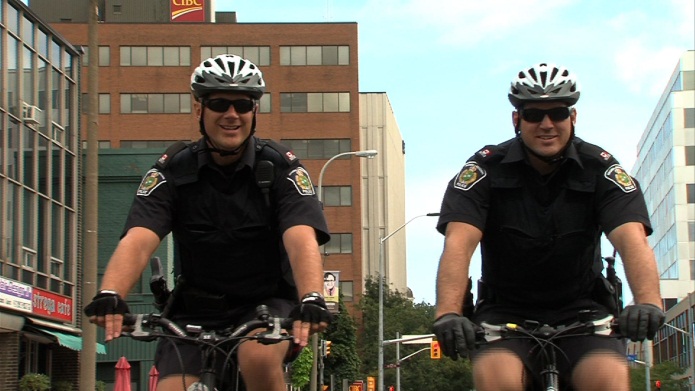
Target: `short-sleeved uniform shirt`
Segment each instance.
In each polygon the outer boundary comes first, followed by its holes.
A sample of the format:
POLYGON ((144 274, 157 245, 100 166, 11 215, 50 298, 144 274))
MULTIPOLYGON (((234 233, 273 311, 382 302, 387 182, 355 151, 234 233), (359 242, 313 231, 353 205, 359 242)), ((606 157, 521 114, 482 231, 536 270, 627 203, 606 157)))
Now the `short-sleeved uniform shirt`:
POLYGON ((144 177, 131 208, 123 234, 133 227, 146 227, 162 238, 172 231, 177 255, 177 269, 182 273, 187 286, 218 294, 223 294, 229 299, 237 301, 257 300, 277 294, 288 264, 282 241, 282 233, 292 226, 303 225, 314 227, 319 245, 329 241, 327 225, 308 173, 289 151, 283 159, 293 162, 282 167, 275 163, 275 177, 268 195, 271 207, 266 202, 266 196, 258 185, 254 171, 259 140, 252 137, 240 160, 232 167, 220 167, 214 163, 203 139, 190 145, 170 159, 162 171, 154 166, 144 177))
POLYGON ((602 232, 609 233, 615 228, 627 222, 638 222, 643 224, 648 235, 652 232, 643 195, 636 180, 629 176, 612 155, 599 147, 575 138, 566 150, 564 159, 552 175, 543 176, 529 165, 522 142, 518 137, 495 146, 486 146, 471 157, 456 176, 450 181, 444 196, 437 228, 444 235, 448 222, 463 222, 473 225, 484 233, 481 241, 482 279, 495 296, 497 301, 513 308, 524 308, 542 311, 562 308, 591 297, 591 291, 602 266, 600 240, 602 232))

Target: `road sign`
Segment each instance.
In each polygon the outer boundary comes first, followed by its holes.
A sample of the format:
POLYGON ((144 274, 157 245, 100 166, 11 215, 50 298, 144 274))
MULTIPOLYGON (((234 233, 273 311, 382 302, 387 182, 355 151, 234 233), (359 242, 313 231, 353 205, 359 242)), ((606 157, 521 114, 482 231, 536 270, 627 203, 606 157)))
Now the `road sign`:
POLYGON ((637 359, 637 355, 635 354, 628 354, 627 357, 627 361, 632 362, 633 362, 637 359))

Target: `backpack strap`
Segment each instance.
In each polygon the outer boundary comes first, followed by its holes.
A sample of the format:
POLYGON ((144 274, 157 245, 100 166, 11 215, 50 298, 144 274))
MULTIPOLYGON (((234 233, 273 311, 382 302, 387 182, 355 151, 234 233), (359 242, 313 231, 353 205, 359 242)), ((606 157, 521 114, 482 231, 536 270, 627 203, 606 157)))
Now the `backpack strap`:
POLYGON ((172 158, 178 153, 184 149, 189 145, 189 142, 182 141, 178 141, 173 144, 169 146, 163 154, 162 154, 153 167, 158 169, 163 170, 168 166, 172 158))
POLYGON ((272 205, 270 199, 270 191, 275 179, 284 169, 298 164, 298 159, 290 149, 281 144, 269 139, 256 139, 256 160, 254 166, 254 175, 258 186, 264 195, 266 205, 270 208, 272 205))

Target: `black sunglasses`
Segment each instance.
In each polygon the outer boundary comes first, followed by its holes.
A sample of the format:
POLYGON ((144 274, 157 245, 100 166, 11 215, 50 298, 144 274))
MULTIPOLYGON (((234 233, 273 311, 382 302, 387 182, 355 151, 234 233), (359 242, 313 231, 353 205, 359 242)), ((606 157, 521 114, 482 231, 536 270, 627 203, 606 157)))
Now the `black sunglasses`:
POLYGON ((546 115, 550 118, 551 121, 556 122, 564 121, 565 119, 569 118, 571 111, 569 107, 558 107, 545 110, 535 108, 523 109, 521 112, 522 117, 525 121, 533 123, 537 123, 542 122, 546 115))
POLYGON ((244 114, 249 112, 253 110, 255 103, 253 100, 248 99, 244 99, 230 100, 222 98, 217 98, 215 99, 207 99, 202 101, 203 105, 211 110, 219 113, 223 113, 229 110, 230 106, 233 106, 235 111, 239 114, 244 114))

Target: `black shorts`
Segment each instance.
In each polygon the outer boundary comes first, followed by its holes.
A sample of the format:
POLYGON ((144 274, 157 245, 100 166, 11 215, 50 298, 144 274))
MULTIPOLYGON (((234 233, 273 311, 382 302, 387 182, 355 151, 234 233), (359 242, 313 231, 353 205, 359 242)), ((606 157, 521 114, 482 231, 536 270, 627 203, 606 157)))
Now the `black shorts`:
MULTIPOLYGON (((199 376, 202 364, 202 351, 199 345, 185 343, 171 339, 159 339, 155 355, 155 365, 161 378, 175 374, 184 374, 199 376)), ((203 325, 207 330, 220 329, 240 324, 257 317, 256 306, 263 304, 268 305, 271 316, 288 317, 296 303, 291 300, 276 298, 271 298, 221 313, 216 316, 207 315, 201 322, 196 322, 194 317, 181 314, 175 317, 176 323, 182 326, 189 324, 203 325)), ((218 355, 217 366, 217 374, 223 374, 224 357, 218 355)))
MULTIPOLYGON (((566 307, 560 311, 540 310, 522 310, 517 307, 513 308, 496 305, 488 305, 476 310, 473 320, 479 324, 483 321, 493 324, 515 323, 523 326, 523 320, 536 320, 552 326, 567 325, 578 320, 577 316, 580 310, 596 311, 595 315, 596 319, 604 318, 608 314, 604 307, 591 301, 582 301, 566 307)), ((626 352, 626 340, 607 336, 593 335, 562 338, 557 339, 553 342, 560 350, 556 356, 557 368, 560 374, 561 389, 571 389, 570 379, 573 368, 586 355, 598 351, 615 353, 619 357, 624 357, 626 352)), ((530 376, 529 389, 539 389, 542 385, 540 374, 543 366, 538 344, 531 340, 525 339, 507 339, 482 345, 477 349, 470 352, 472 361, 493 349, 505 349, 513 352, 520 358, 527 370, 527 375, 530 376)))

